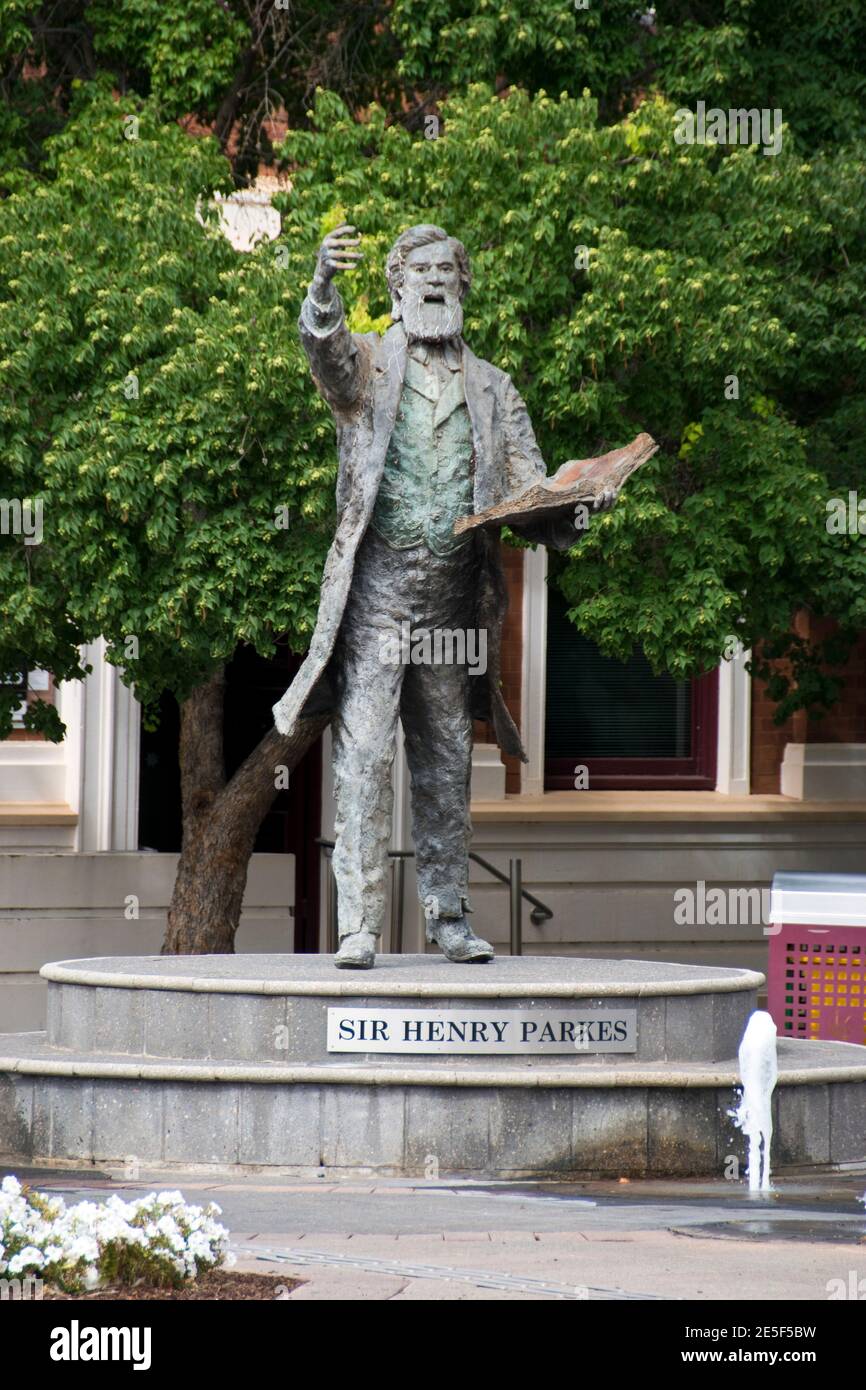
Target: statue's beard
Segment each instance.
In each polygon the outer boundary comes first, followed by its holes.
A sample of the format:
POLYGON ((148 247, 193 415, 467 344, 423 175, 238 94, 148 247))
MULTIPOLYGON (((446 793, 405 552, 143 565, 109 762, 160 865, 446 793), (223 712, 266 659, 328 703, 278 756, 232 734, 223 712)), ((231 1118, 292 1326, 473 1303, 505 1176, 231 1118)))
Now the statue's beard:
POLYGON ((421 297, 413 293, 404 293, 401 299, 401 316, 409 341, 439 342, 461 336, 463 324, 463 311, 459 296, 442 291, 440 298, 421 297))

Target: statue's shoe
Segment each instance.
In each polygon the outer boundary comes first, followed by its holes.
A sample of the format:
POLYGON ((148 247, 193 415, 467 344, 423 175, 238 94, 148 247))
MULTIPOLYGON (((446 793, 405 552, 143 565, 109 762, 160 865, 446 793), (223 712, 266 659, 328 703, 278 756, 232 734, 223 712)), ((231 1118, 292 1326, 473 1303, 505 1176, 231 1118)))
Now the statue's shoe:
POLYGON ((346 934, 342 939, 338 950, 334 957, 334 963, 338 968, 361 969, 374 968, 377 938, 374 934, 364 930, 346 934))
POLYGON ((438 945, 448 960, 457 963, 481 963, 491 961, 494 957, 494 948, 486 941, 474 935, 465 917, 452 920, 438 920, 430 925, 428 931, 429 939, 438 945))

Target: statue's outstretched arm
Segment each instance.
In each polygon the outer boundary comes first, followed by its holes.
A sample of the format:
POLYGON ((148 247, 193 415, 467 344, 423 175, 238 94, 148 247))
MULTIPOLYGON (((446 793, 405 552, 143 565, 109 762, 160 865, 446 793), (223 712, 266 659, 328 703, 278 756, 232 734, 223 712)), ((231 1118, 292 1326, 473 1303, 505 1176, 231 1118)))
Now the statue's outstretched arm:
POLYGON ((312 373, 321 392, 338 417, 352 414, 362 399, 364 379, 364 354, 346 324, 342 301, 334 283, 334 277, 340 270, 352 268, 361 257, 361 253, 352 249, 360 239, 351 235, 356 229, 345 223, 325 238, 320 249, 315 273, 302 307, 299 319, 300 339, 311 365, 312 373))

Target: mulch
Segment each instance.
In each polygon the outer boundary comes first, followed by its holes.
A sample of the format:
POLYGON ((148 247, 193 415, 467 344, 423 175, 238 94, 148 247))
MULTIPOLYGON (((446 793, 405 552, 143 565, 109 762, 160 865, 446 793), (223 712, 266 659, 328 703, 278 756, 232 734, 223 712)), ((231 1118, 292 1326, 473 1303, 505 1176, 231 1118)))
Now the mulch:
POLYGON ((125 1301, 172 1300, 183 1301, 206 1300, 274 1300, 284 1295, 304 1281, 276 1275, 213 1270, 205 1273, 188 1286, 180 1289, 161 1288, 146 1284, 100 1288, 96 1291, 71 1294, 46 1285, 43 1292, 43 1301, 125 1301))

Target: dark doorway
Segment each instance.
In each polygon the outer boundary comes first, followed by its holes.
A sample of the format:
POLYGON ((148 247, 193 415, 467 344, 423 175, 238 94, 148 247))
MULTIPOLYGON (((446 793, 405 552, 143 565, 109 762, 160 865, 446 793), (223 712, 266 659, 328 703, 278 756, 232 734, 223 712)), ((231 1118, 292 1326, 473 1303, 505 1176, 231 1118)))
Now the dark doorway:
MULTIPOLYGON (((293 853, 296 867, 294 951, 315 952, 318 948, 319 896, 319 851, 316 842, 321 826, 321 744, 318 740, 291 775, 289 787, 279 791, 257 834, 255 852, 293 853)), ((231 775, 272 724, 272 706, 286 689, 302 659, 280 644, 273 658, 263 658, 246 645, 238 648, 226 671, 224 750, 227 776, 231 775)), ((179 712, 174 696, 165 694, 160 702, 158 727, 153 732, 142 731, 139 812, 139 847, 168 852, 181 850, 181 812, 178 756, 179 712)))
POLYGON ((182 834, 180 783, 178 756, 179 732, 179 710, 175 698, 166 692, 160 699, 157 727, 152 730, 142 729, 140 741, 139 830, 138 841, 140 849, 176 853, 180 851, 182 834))

